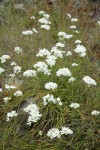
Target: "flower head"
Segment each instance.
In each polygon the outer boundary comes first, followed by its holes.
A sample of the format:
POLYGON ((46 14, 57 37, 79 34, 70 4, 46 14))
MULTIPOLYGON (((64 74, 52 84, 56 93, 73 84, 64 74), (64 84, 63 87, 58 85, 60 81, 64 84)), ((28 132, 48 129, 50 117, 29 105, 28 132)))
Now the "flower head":
POLYGON ((72 103, 68 106, 75 109, 80 107, 80 104, 76 103, 72 103))
POLYGON ((72 75, 71 71, 67 68, 61 68, 63 69, 59 69, 56 73, 57 76, 71 76, 72 75))
POLYGON ((45 89, 50 90, 55 90, 56 89, 58 85, 56 83, 52 82, 49 82, 45 84, 45 89))
POLYGON ((96 84, 95 80, 88 76, 84 76, 86 77, 83 77, 83 81, 89 86, 93 85, 97 85, 97 82, 96 84))
POLYGON ((100 111, 96 110, 94 110, 90 113, 93 115, 99 115, 100 113, 100 111))

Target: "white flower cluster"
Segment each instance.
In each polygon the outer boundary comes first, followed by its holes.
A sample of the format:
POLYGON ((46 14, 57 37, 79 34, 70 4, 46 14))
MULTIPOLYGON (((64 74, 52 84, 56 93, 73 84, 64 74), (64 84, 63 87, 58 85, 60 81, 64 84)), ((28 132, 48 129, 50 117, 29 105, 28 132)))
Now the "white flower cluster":
POLYGON ((28 106, 24 108, 24 111, 28 113, 29 115, 27 123, 29 126, 34 122, 37 122, 41 117, 41 113, 40 115, 39 109, 36 104, 29 104, 28 106))
POLYGON ((5 84, 5 89, 9 90, 10 91, 11 89, 15 89, 17 88, 13 85, 11 85, 5 84))
POLYGON ((6 71, 4 70, 6 69, 4 69, 0 67, 0 74, 6 71))
POLYGON ((17 54, 22 53, 22 48, 18 47, 15 47, 14 50, 17 54))
POLYGON ((50 30, 50 26, 51 22, 49 20, 50 17, 48 13, 47 15, 44 11, 39 12, 39 14, 43 16, 41 17, 43 18, 41 18, 37 21, 41 24, 41 28, 48 30, 50 30))
POLYGON ((57 128, 48 129, 50 130, 47 132, 47 136, 51 138, 52 139, 58 137, 56 138, 60 138, 62 134, 63 135, 68 135, 73 134, 73 131, 68 127, 62 127, 62 129, 60 130, 57 128))
POLYGON ((41 72, 45 74, 50 75, 51 74, 50 71, 52 70, 49 70, 47 64, 44 62, 41 61, 37 62, 35 65, 34 63, 34 68, 38 69, 37 70, 37 72, 41 72))
POLYGON ((12 97, 4 97, 3 99, 5 104, 9 103, 8 102, 11 98, 12 97))
POLYGON ((89 76, 85 76, 84 78, 83 76, 83 81, 89 86, 94 85, 94 86, 98 84, 94 81, 96 80, 94 80, 90 77, 89 76))
POLYGON ((72 67, 77 66, 79 65, 77 63, 73 63, 72 66, 72 67))
POLYGON ((55 90, 56 89, 58 85, 56 83, 52 82, 49 82, 45 84, 45 89, 50 90, 55 90))
POLYGON ((77 45, 75 49, 73 50, 78 54, 79 54, 80 57, 85 57, 86 55, 86 48, 82 45, 77 45))
POLYGON ((5 63, 9 58, 10 60, 10 56, 8 55, 3 55, 0 57, 1 63, 5 63))
POLYGON ((14 68, 13 69, 15 74, 19 74, 20 73, 22 68, 19 66, 14 66, 14 68))
POLYGON ((54 45, 57 47, 62 47, 62 48, 66 46, 64 45, 66 44, 59 42, 54 45))
POLYGON ((58 128, 51 128, 53 129, 49 129, 48 133, 47 131, 47 136, 51 138, 52 139, 57 137, 58 138, 62 137, 61 136, 60 132, 58 128))
POLYGON ((43 15, 47 13, 46 12, 42 10, 40 12, 39 10, 39 15, 43 15))
POLYGON ((68 13, 67 15, 70 20, 72 18, 71 14, 68 13))
POLYGON ((100 27, 100 21, 97 21, 97 22, 100 27))
POLYGON ((22 91, 16 91, 14 94, 14 96, 19 97, 23 95, 22 91))
POLYGON ((45 49, 40 49, 36 56, 39 57, 49 56, 51 54, 48 50, 44 48, 45 49))
POLYGON ((61 68, 63 69, 59 69, 56 73, 57 76, 71 76, 72 75, 71 71, 67 68, 61 68))
POLYGON ((11 78, 14 78, 15 76, 15 74, 9 74, 10 79, 11 78))
POLYGON ((55 45, 51 50, 51 53, 56 57, 63 58, 63 53, 65 53, 65 51, 63 51, 59 50, 55 45))
POLYGON ((61 106, 62 106, 62 103, 59 97, 55 98, 54 97, 52 94, 49 94, 45 95, 43 98, 42 96, 43 102, 43 104, 46 105, 49 103, 47 102, 52 102, 53 104, 57 104, 61 106))
POLYGON ((27 31, 23 31, 22 34, 23 35, 32 35, 33 33, 33 31, 31 30, 25 30, 27 31))
POLYGON ((17 111, 10 111, 12 112, 8 112, 6 116, 6 121, 10 121, 10 118, 15 117, 19 114, 15 112, 17 111))
POLYGON ((73 36, 74 35, 66 34, 66 33, 61 31, 61 32, 58 33, 58 35, 61 40, 68 39, 72 38, 73 36))
POLYGON ((35 19, 35 16, 31 16, 30 19, 35 19))
POLYGON ((75 81, 75 78, 74 77, 70 77, 68 81, 68 83, 71 83, 75 81))
POLYGON ((69 27, 71 28, 69 29, 76 29, 78 27, 74 25, 73 25, 69 27))
POLYGON ((0 88, 0 94, 2 92, 2 88, 0 88))
POLYGON ((72 103, 68 106, 75 109, 80 107, 80 104, 76 103, 72 103))
POLYGON ((71 22, 77 22, 79 20, 76 18, 71 18, 71 22))
POLYGON ((72 54, 71 50, 70 52, 69 50, 66 54, 66 56, 71 56, 72 54))
POLYGON ((100 111, 96 110, 94 110, 90 113, 93 115, 99 115, 100 113, 100 111))
POLYGON ((16 66, 17 64, 15 61, 11 62, 10 66, 11 65, 12 66, 16 66))
POLYGON ((23 77, 24 76, 28 78, 31 77, 35 77, 36 75, 36 71, 34 70, 27 70, 23 73, 23 77))
POLYGON ((75 44, 81 44, 83 42, 80 40, 75 40, 75 44))
POLYGON ((68 135, 73 134, 73 131, 68 127, 62 127, 62 131, 61 129, 60 133, 61 131, 61 135, 68 135))
POLYGON ((55 66, 56 60, 58 58, 53 55, 48 55, 46 59, 46 62, 50 67, 55 66))

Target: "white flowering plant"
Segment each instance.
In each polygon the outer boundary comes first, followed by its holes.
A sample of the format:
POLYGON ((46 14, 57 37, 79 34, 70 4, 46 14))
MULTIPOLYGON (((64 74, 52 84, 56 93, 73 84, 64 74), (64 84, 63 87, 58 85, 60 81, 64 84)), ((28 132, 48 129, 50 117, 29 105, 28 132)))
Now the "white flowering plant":
MULTIPOLYGON (((40 10, 41 6, 35 11, 35 7, 23 17, 16 13, 12 14, 12 18, 13 22, 11 22, 9 13, 7 14, 9 17, 6 27, 1 25, 0 33, 2 34, 1 38, 4 43, 0 45, 0 55, 0 90, 1 112, 2 123, 1 124, 1 131, 2 137, 1 141, 2 149, 12 149, 21 149, 56 150, 70 149, 68 150, 93 149, 98 148, 99 128, 99 117, 100 113, 99 109, 100 91, 100 83, 99 79, 98 66, 92 63, 90 59, 90 47, 91 47, 86 39, 87 35, 82 32, 84 28, 82 28, 81 19, 78 14, 71 14, 68 12, 65 13, 59 3, 59 8, 51 10, 40 10), (8 35, 8 42, 5 41, 8 35), (1 30, 5 30, 5 33, 1 30)), ((8 9, 12 11, 12 7, 8 9)))

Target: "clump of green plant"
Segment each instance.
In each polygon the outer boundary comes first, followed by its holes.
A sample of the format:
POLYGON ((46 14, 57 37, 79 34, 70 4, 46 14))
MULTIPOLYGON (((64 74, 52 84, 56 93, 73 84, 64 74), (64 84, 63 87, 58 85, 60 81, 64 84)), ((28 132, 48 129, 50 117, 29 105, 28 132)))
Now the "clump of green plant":
POLYGON ((83 43, 81 39, 82 33, 79 26, 79 18, 74 18, 71 14, 67 14, 67 16, 60 16, 60 12, 53 11, 50 15, 44 11, 40 11, 34 15, 36 16, 27 16, 23 18, 19 17, 20 21, 19 22, 16 14, 16 23, 20 24, 19 29, 12 20, 12 29, 8 23, 8 28, 4 27, 5 32, 9 27, 10 29, 8 37, 12 39, 10 47, 4 40, 5 45, 4 48, 8 46, 8 50, 4 52, 2 50, 0 57, 0 77, 2 81, 0 91, 2 120, 1 127, 2 131, 1 132, 2 137, 1 142, 1 148, 5 150, 16 149, 25 150, 29 149, 44 150, 61 150, 67 149, 71 150, 90 149, 99 149, 98 141, 99 137, 99 124, 98 115, 100 114, 98 105, 100 93, 98 92, 99 88, 99 84, 98 76, 94 73, 98 70, 90 63, 87 45, 83 43))

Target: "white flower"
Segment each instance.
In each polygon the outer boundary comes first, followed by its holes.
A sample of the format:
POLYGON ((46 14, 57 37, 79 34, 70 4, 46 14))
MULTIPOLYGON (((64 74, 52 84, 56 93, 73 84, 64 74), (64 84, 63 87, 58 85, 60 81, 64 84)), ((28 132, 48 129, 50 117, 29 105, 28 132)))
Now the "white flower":
POLYGON ((62 39, 69 39, 74 36, 72 35, 66 34, 66 33, 61 31, 61 32, 58 33, 58 36, 62 39))
POLYGON ((42 25, 41 24, 41 28, 48 30, 50 30, 50 26, 46 24, 42 25))
POLYGON ((67 34, 66 35, 66 39, 69 39, 73 37, 73 35, 67 34))
POLYGON ((60 138, 62 134, 63 135, 68 135, 73 134, 73 131, 68 127, 62 127, 62 129, 60 130, 57 128, 48 129, 50 130, 47 132, 47 136, 51 138, 52 139, 58 137, 56 138, 60 138))
POLYGON ((38 31, 34 28, 32 28, 32 30, 33 32, 38 33, 38 31))
POLYGON ((11 85, 5 84, 5 88, 10 91, 11 89, 15 89, 17 88, 13 85, 11 85))
POLYGON ((79 34, 79 31, 76 30, 75 33, 79 34))
POLYGON ((0 94, 2 92, 2 88, 0 88, 0 94))
POLYGON ((19 66, 14 66, 14 68, 13 69, 15 74, 17 74, 21 72, 21 67, 19 66))
POLYGON ((50 90, 55 90, 56 89, 58 85, 56 83, 52 82, 49 82, 45 84, 45 89, 50 90))
POLYGON ((94 80, 90 77, 89 76, 85 76, 84 78, 83 76, 83 81, 89 86, 93 85, 97 85, 98 84, 94 81, 96 80, 94 80))
POLYGON ((71 50, 70 52, 69 50, 66 54, 66 56, 71 56, 72 54, 71 50))
POLYGON ((4 69, 0 67, 0 74, 6 71, 4 70, 6 69, 4 69))
POLYGON ((40 115, 39 109, 36 104, 29 104, 28 106, 24 108, 24 111, 28 113, 29 115, 27 123, 29 126, 34 122, 37 122, 41 117, 41 113, 40 115))
POLYGON ((75 78, 74 77, 70 77, 68 81, 68 83, 74 82, 75 80, 75 78))
POLYGON ((85 57, 86 56, 86 52, 81 53, 80 54, 79 53, 80 57, 85 57))
POLYGON ((14 78, 15 76, 15 74, 9 74, 9 77, 14 78))
POLYGON ((77 44, 81 44, 83 42, 80 40, 75 40, 76 45, 77 44))
POLYGON ((73 131, 68 127, 62 127, 62 130, 60 131, 61 135, 64 135, 73 134, 73 131))
POLYGON ((80 57, 82 57, 86 56, 86 48, 82 45, 77 45, 75 49, 74 50, 76 53, 80 55, 80 57))
POLYGON ((80 104, 76 103, 72 103, 68 106, 75 109, 80 107, 80 104))
POLYGON ((18 54, 22 52, 22 48, 18 47, 16 47, 15 46, 14 51, 18 54))
POLYGON ((65 53, 65 51, 60 51, 56 46, 51 49, 51 54, 52 52, 54 56, 57 57, 63 58, 63 53, 65 53))
POLYGON ((39 15, 44 15, 45 13, 45 11, 41 11, 40 10, 39 15))
POLYGON ((81 53, 86 52, 86 48, 82 45, 78 45, 77 44, 76 49, 73 50, 77 53, 81 53))
POLYGON ((75 67, 73 66, 78 66, 78 64, 77 63, 73 63, 72 66, 75 67))
POLYGON ((6 105, 8 102, 11 98, 12 97, 10 97, 4 97, 3 99, 6 105))
POLYGON ((56 100, 58 104, 58 105, 62 106, 62 103, 59 97, 57 97, 56 100))
POLYGON ((35 65, 34 63, 34 68, 38 69, 37 70, 37 72, 41 72, 45 74, 50 75, 51 74, 50 71, 52 70, 49 70, 47 64, 44 62, 41 61, 37 62, 35 65))
POLYGON ((58 36, 64 38, 66 38, 66 33, 61 31, 61 32, 58 33, 58 36))
POLYGON ((48 55, 46 59, 46 63, 51 67, 55 65, 56 61, 57 58, 53 55, 48 55))
POLYGON ((100 21, 97 22, 100 27, 100 21))
POLYGON ((47 25, 52 23, 45 18, 40 18, 38 21, 39 23, 47 25))
POLYGON ((57 76, 63 76, 61 75, 66 76, 71 76, 72 75, 69 69, 67 68, 61 68, 63 69, 59 69, 56 73, 57 76))
POLYGON ((6 61, 6 60, 10 59, 10 56, 8 55, 3 55, 0 57, 1 63, 5 63, 6 61))
POLYGON ((59 42, 54 45, 57 47, 65 47, 65 44, 64 44, 60 42, 59 42))
POLYGON ((14 96, 19 97, 23 95, 22 91, 16 91, 14 94, 14 96))
POLYGON ((25 30, 27 31, 23 31, 22 34, 23 35, 32 35, 33 33, 33 31, 29 30, 25 30))
POLYGON ((23 74, 23 76, 28 77, 35 77, 36 75, 36 71, 34 70, 26 70, 23 74))
POLYGON ((68 14, 67 15, 69 18, 70 20, 72 16, 70 15, 72 14, 68 14))
POLYGON ((16 66, 17 65, 16 62, 11 62, 10 66, 11 65, 12 66, 16 66))
POLYGON ((43 17, 47 19, 51 18, 50 17, 50 15, 48 14, 43 14, 43 17))
POLYGON ((48 133, 47 131, 47 136, 51 138, 52 139, 58 137, 56 138, 60 138, 61 134, 60 136, 60 132, 59 129, 55 128, 51 128, 53 129, 49 129, 48 133))
POLYGON ((77 22, 79 20, 76 18, 71 18, 71 22, 77 22))
POLYGON ((42 96, 43 102, 43 104, 46 105, 49 103, 47 102, 52 102, 53 104, 57 104, 61 106, 62 106, 62 103, 59 97, 55 98, 54 97, 52 94, 49 94, 45 95, 43 98, 42 96))
POLYGON ((31 16, 30 19, 35 19, 35 16, 31 16))
POLYGON ((15 112, 17 111, 10 111, 12 112, 8 112, 6 117, 6 121, 10 121, 10 118, 15 117, 19 114, 15 112))
POLYGON ((100 111, 96 110, 94 110, 90 113, 93 115, 99 115, 100 113, 100 111))
POLYGON ((38 57, 49 56, 51 54, 48 50, 44 48, 45 49, 40 49, 36 56, 38 57))
POLYGON ((74 26, 70 26, 70 29, 76 29, 77 27, 73 25, 74 26))

